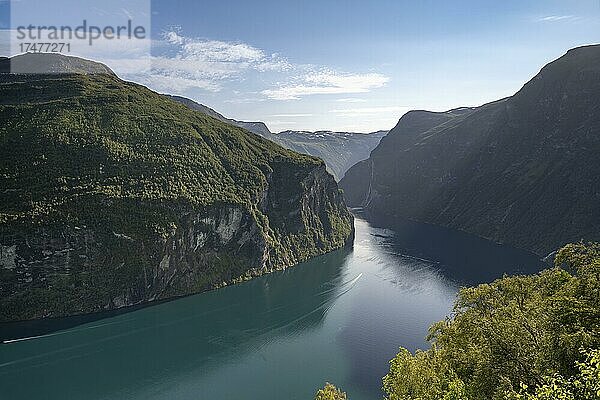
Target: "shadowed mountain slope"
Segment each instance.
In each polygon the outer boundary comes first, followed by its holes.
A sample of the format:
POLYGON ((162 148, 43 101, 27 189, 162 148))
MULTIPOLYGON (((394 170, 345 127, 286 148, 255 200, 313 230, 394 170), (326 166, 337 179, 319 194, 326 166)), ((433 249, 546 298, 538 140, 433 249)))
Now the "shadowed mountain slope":
POLYGON ((600 93, 600 46, 587 46, 571 50, 564 56, 546 66, 514 96, 472 109, 460 109, 442 113, 418 111, 407 113, 372 153, 371 157, 350 169, 340 184, 350 206, 363 206, 374 216, 390 220, 395 217, 411 219, 459 229, 497 241, 512 244, 544 255, 568 242, 600 239, 600 93))

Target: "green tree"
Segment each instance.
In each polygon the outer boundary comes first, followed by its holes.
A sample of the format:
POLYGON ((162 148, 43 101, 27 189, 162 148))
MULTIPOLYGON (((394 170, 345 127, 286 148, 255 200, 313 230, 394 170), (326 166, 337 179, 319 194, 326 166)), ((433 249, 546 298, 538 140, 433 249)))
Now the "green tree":
POLYGON ((383 390, 389 400, 409 400, 413 399, 426 400, 460 400, 465 399, 464 384, 449 368, 448 364, 435 349, 428 351, 417 351, 413 356, 407 349, 401 348, 399 353, 390 361, 390 371, 383 379, 383 390))
POLYGON ((592 359, 581 355, 580 348, 599 349, 600 342, 600 244, 580 244, 568 245, 557 253, 555 267, 530 276, 505 277, 492 283, 463 289, 459 292, 452 317, 433 325, 430 332, 431 349, 412 354, 403 348, 391 362, 389 373, 383 378, 383 389, 388 400, 468 399, 473 400, 505 399, 507 393, 536 396, 541 393, 539 399, 570 399, 570 392, 577 399, 594 399, 592 379, 597 352, 592 352, 592 359), (557 397, 542 397, 547 392, 557 397), (588 369, 583 361, 593 366, 588 369))
POLYGON ((588 353, 584 362, 577 362, 576 365, 578 372, 574 377, 566 378, 557 374, 545 378, 543 383, 539 385, 530 393, 526 384, 522 384, 519 392, 513 391, 508 391, 505 395, 505 400, 596 400, 600 399, 600 350, 593 350, 588 353))
POLYGON ((326 383, 325 387, 317 391, 315 398, 315 400, 346 400, 347 398, 346 393, 338 389, 333 385, 329 383, 326 383))

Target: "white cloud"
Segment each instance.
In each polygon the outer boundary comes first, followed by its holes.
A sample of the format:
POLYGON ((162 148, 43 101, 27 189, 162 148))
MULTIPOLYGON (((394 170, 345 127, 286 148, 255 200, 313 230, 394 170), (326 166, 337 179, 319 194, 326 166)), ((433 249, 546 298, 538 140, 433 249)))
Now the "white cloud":
POLYGON ((389 81, 388 77, 377 73, 357 74, 342 74, 329 70, 319 71, 303 76, 300 83, 284 85, 276 89, 270 89, 262 91, 262 94, 271 99, 278 100, 294 100, 304 96, 319 94, 342 94, 363 93, 368 92, 372 89, 382 87, 389 81))
MULTIPOLYGON (((224 81, 238 79, 248 70, 263 71, 284 70, 288 62, 275 54, 267 54, 262 50, 244 43, 239 43, 191 38, 181 35, 177 28, 164 33, 160 40, 110 40, 103 38, 97 39, 92 46, 75 46, 70 54, 105 63, 122 78, 143 84, 155 90, 172 93, 182 94, 191 89, 200 89, 212 92, 216 92, 222 89, 224 81), (151 45, 156 51, 157 55, 150 55, 151 45)), ((0 47, 1 52, 7 55, 10 50, 1 45, 11 41, 1 40, 0 47)), ((4 35, 16 35, 16 31, 0 31, 4 35)))
POLYGON ((224 100, 223 102, 225 103, 236 104, 252 104, 254 103, 266 101, 267 100, 263 97, 235 97, 233 98, 224 100))
POLYGON ((170 43, 173 44, 178 45, 182 45, 184 40, 184 38, 178 34, 179 33, 173 30, 172 31, 166 32, 164 35, 165 40, 170 43))
MULTIPOLYGON (((219 92, 233 82, 241 82, 251 77, 250 73, 261 74, 260 80, 251 81, 263 85, 250 91, 244 89, 239 93, 234 92, 223 102, 241 104, 272 100, 288 100, 316 94, 328 94, 337 95, 365 93, 385 85, 390 78, 378 73, 342 73, 323 66, 293 64, 282 56, 242 42, 232 42, 189 37, 182 34, 178 26, 164 32, 159 40, 117 41, 98 39, 93 46, 78 47, 72 54, 105 63, 124 79, 140 83, 158 91, 184 95, 189 91, 195 89, 211 92, 219 92), (150 47, 153 51, 150 56, 150 47)), ((359 98, 346 97, 336 100, 342 103, 357 103, 367 101, 359 98)), ((308 114, 279 114, 280 118, 306 117, 313 116, 308 114)), ((246 88, 243 82, 238 88, 246 88)))
POLYGON ((268 121, 266 122, 270 127, 275 126, 282 126, 287 127, 290 125, 297 125, 297 122, 293 121, 283 121, 276 120, 272 121, 268 121))
POLYGON ((218 63, 223 62, 228 62, 232 63, 241 62, 258 62, 262 60, 266 57, 263 51, 243 43, 234 43, 212 40, 203 40, 185 39, 178 35, 178 39, 182 45, 182 49, 180 57, 186 59, 199 60, 218 63))
POLYGON ((132 14, 128 9, 122 8, 121 10, 124 15, 130 20, 134 19, 132 14))
POLYGON ((253 67, 258 71, 262 72, 271 71, 288 71, 293 69, 293 65, 288 62, 285 58, 281 58, 278 54, 273 54, 269 57, 263 59, 253 67))
POLYGON ((571 21, 579 19, 577 18, 579 17, 572 15, 548 15, 550 16, 545 16, 537 18, 536 21, 539 22, 551 22, 566 21, 571 20, 571 21))
POLYGON ((163 33, 163 40, 156 43, 156 47, 162 55, 152 57, 152 66, 150 71, 144 71, 136 76, 128 74, 128 78, 147 83, 152 87, 162 90, 181 94, 192 88, 199 88, 215 92, 221 90, 223 81, 241 79, 244 73, 252 70, 261 72, 268 71, 283 71, 289 68, 289 62, 276 54, 268 54, 263 50, 242 42, 231 42, 193 38, 181 35, 178 28, 163 33))

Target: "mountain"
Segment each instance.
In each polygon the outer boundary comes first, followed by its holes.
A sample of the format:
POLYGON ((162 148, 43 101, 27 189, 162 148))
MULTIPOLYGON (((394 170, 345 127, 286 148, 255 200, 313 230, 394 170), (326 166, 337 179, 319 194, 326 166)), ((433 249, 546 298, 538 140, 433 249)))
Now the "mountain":
POLYGON ((117 77, 115 73, 105 65, 97 62, 76 57, 66 57, 57 53, 25 53, 27 54, 18 55, 11 58, 5 57, 0 58, 0 73, 9 73, 13 71, 23 74, 30 73, 37 74, 42 72, 52 74, 78 73, 83 74, 104 74, 117 77))
POLYGON ((366 134, 358 133, 323 131, 312 132, 300 131, 285 131, 268 138, 283 146, 300 153, 307 154, 320 158, 324 160, 328 170, 338 181, 342 178, 348 169, 360 161, 367 159, 371 152, 388 132, 386 131, 380 131, 366 134))
POLYGON ((224 116, 211 108, 187 98, 181 96, 167 95, 166 96, 191 108, 194 110, 201 112, 221 121, 247 130, 263 137, 268 137, 272 134, 268 127, 262 122, 252 122, 240 121, 224 117, 224 116))
POLYGON ((286 131, 276 134, 272 133, 263 122, 248 122, 231 119, 225 117, 211 108, 184 97, 167 95, 171 98, 197 111, 204 113, 229 124, 243 128, 258 135, 262 136, 286 148, 305 154, 321 158, 325 163, 329 172, 339 181, 350 167, 362 160, 366 159, 382 138, 386 135, 388 131, 380 131, 367 134, 343 132, 319 131, 315 132, 299 131, 286 131))
MULTIPOLYGON (((106 310, 199 292, 290 266, 309 258, 344 246, 352 241, 353 222, 336 184, 321 160, 289 151, 265 139, 191 109, 139 85, 121 80, 111 73, 80 74, 80 60, 60 55, 57 62, 65 67, 66 74, 0 74, 0 321, 60 316, 106 310)), ((34 63, 46 59, 41 55, 24 55, 22 61, 34 63)), ((51 65, 58 59, 52 55, 48 60, 51 65)), ((91 70, 105 70, 100 64, 91 70)))
POLYGON ((364 207, 375 218, 388 221, 398 218, 407 218, 462 230, 500 242, 508 243, 544 255, 568 242, 600 239, 600 101, 600 45, 576 48, 546 66, 514 96, 471 109, 461 109, 443 113, 416 111, 407 113, 381 142, 368 159, 350 169, 340 184, 350 205, 364 207))
POLYGON ((393 163, 397 154, 397 150, 405 144, 407 140, 412 140, 415 132, 426 132, 430 129, 452 125, 462 120, 462 116, 469 114, 474 109, 465 107, 445 112, 434 112, 422 110, 414 110, 407 113, 400 119, 398 123, 390 132, 387 138, 383 138, 375 149, 377 154, 370 154, 374 156, 356 164, 346 173, 348 178, 339 183, 344 186, 344 197, 351 206, 367 207, 372 200, 372 176, 374 172, 371 167, 375 157, 384 157, 393 163))

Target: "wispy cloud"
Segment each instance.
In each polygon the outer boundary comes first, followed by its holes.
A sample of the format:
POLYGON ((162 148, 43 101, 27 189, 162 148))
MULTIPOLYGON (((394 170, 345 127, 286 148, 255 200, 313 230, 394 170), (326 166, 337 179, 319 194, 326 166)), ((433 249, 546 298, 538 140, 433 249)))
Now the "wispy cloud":
POLYGON ((129 19, 130 19, 130 20, 134 18, 132 13, 127 9, 126 8, 122 8, 121 10, 124 15, 129 19))
POLYGON ((189 59, 195 61, 201 61, 217 63, 254 63, 259 62, 265 58, 265 53, 261 50, 244 43, 235 43, 213 40, 203 40, 187 39, 177 36, 175 40, 170 36, 172 44, 181 45, 180 58, 189 59))
MULTIPOLYGON (((155 47, 161 55, 152 57, 152 67, 150 72, 146 71, 130 78, 163 91, 172 84, 172 91, 183 93, 190 89, 195 88, 216 92, 221 90, 225 82, 244 78, 244 74, 253 71, 259 73, 275 72, 285 80, 275 88, 266 89, 253 94, 261 95, 263 99, 276 100, 289 100, 315 94, 341 94, 364 93, 376 88, 384 86, 390 78, 377 73, 358 74, 354 73, 343 73, 321 66, 293 64, 277 53, 271 53, 243 42, 231 42, 184 37, 177 28, 164 32, 161 42, 157 42, 155 47)), ((247 102, 240 97, 236 96, 240 100, 232 100, 232 102, 247 102)))
POLYGON ((537 22, 553 22, 566 21, 570 21, 577 20, 579 17, 572 15, 550 15, 546 16, 543 16, 536 19, 537 22))
POLYGON ((279 100, 294 100, 299 99, 304 96, 320 94, 342 94, 363 93, 368 92, 372 89, 384 86, 390 79, 382 74, 375 73, 359 74, 338 73, 330 70, 324 70, 305 75, 298 79, 300 83, 287 84, 283 85, 276 89, 268 89, 261 92, 270 99, 279 100))
MULTIPOLYGON (((178 26, 164 31, 159 39, 138 41, 115 41, 100 39, 91 46, 79 49, 73 54, 105 63, 124 79, 140 83, 160 92, 193 96, 194 90, 216 93, 239 83, 237 87, 241 92, 234 90, 225 103, 243 104, 274 100, 292 100, 314 95, 336 95, 333 100, 343 103, 361 103, 367 101, 356 97, 344 97, 343 95, 366 93, 386 85, 389 81, 388 77, 377 72, 360 73, 348 71, 338 71, 327 66, 293 63, 283 56, 243 42, 233 42, 192 37, 184 35, 178 26), (252 80, 254 75, 259 74, 261 78, 252 80), (250 86, 242 82, 249 81, 250 86)), ((282 119, 288 119, 314 116, 310 114, 278 114, 272 116, 282 119)), ((121 13, 129 12, 122 8, 121 13)))
POLYGON ((152 56, 152 70, 126 76, 130 78, 159 90, 179 93, 183 93, 190 89, 195 88, 216 92, 221 90, 223 81, 240 79, 246 71, 284 71, 290 68, 290 64, 283 58, 276 54, 268 54, 263 50, 242 42, 231 42, 193 38, 184 36, 174 29, 163 33, 162 40, 155 42, 160 56, 152 56))
POLYGON ((218 83, 216 83, 209 79, 188 78, 172 75, 168 76, 154 73, 149 73, 149 74, 138 77, 137 81, 160 92, 175 94, 180 94, 184 93, 191 88, 196 88, 205 90, 211 92, 218 92, 221 88, 218 83))
POLYGON ((163 38, 168 42, 174 45, 183 45, 184 41, 184 38, 177 32, 173 30, 171 30, 163 33, 163 38))

